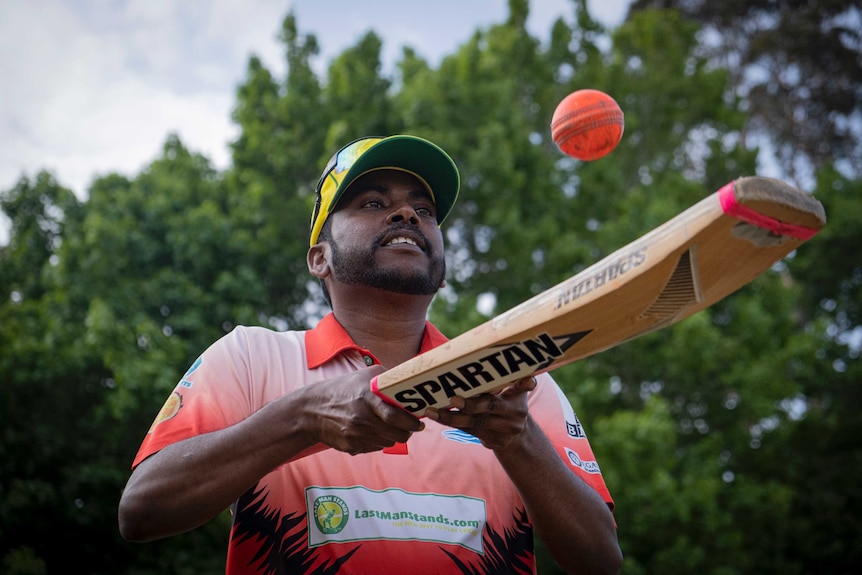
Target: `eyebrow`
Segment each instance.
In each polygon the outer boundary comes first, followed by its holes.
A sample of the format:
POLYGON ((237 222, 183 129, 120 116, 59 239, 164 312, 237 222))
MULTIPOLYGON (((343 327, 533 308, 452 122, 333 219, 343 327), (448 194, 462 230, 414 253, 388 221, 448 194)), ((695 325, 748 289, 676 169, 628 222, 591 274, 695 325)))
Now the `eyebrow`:
MULTIPOLYGON (((382 194, 391 194, 391 189, 385 185, 374 183, 368 183, 354 189, 349 190, 349 201, 366 192, 376 192, 382 194)), ((412 199, 425 199, 435 203, 433 194, 422 185, 410 189, 408 196, 412 199)))

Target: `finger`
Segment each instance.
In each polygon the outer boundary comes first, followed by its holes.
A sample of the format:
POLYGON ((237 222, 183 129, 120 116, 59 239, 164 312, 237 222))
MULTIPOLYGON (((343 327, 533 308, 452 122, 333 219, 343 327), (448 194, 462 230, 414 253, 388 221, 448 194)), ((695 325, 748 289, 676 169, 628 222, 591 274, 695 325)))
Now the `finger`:
POLYGON ((528 377, 517 381, 500 392, 499 395, 504 396, 508 396, 531 392, 537 387, 537 381, 536 377, 528 377))
POLYGON ((330 434, 331 442, 326 443, 339 450, 354 454, 375 451, 392 446, 397 443, 404 443, 410 438, 412 432, 392 427, 382 423, 374 416, 372 421, 344 428, 334 430, 334 433, 330 434))
POLYGON ((375 364, 364 370, 364 374, 368 379, 367 384, 363 389, 361 393, 363 399, 370 410, 378 419, 390 426, 410 432, 420 431, 424 428, 424 424, 417 418, 405 410, 393 404, 387 402, 375 393, 371 391, 371 381, 378 375, 386 371, 383 366, 375 364))
POLYGON ((423 430, 425 426, 423 422, 405 410, 391 404, 385 401, 371 392, 366 398, 369 406, 373 413, 383 422, 389 426, 408 432, 408 438, 410 433, 423 430))
POLYGON ((425 411, 425 416, 432 420, 447 426, 464 430, 486 428, 488 425, 490 415, 486 413, 470 413, 458 410, 442 410, 434 408, 430 408, 425 411))
POLYGON ((519 388, 526 392, 532 391, 537 387, 538 383, 537 379, 534 375, 533 377, 525 378, 517 384, 519 388))
POLYGON ((464 398, 460 396, 455 396, 450 399, 450 408, 455 408, 460 412, 469 414, 486 413, 496 413, 505 410, 505 400, 503 394, 497 394, 485 393, 468 398, 464 398))
POLYGON ((467 399, 457 396, 450 401, 450 409, 442 409, 430 408, 426 410, 425 415, 428 418, 448 426, 465 430, 487 428, 491 426, 493 420, 505 416, 505 410, 501 409, 502 401, 489 393, 467 399))

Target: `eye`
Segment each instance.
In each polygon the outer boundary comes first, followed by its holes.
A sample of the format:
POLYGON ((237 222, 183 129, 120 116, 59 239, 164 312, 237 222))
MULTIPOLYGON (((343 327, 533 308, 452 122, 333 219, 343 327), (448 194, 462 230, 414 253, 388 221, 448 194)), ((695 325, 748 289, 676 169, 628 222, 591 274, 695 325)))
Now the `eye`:
POLYGON ((418 215, 428 217, 435 217, 433 209, 429 207, 425 206, 418 206, 413 209, 418 215))
POLYGON ((366 208, 377 209, 383 207, 383 202, 380 200, 375 198, 373 199, 368 199, 362 202, 361 207, 366 208))

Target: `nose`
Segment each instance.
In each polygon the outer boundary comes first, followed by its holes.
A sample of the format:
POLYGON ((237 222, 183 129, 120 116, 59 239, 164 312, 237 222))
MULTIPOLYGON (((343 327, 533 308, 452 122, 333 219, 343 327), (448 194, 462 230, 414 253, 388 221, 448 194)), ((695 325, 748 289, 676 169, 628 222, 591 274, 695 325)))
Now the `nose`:
POLYGON ((394 223, 407 222, 414 225, 418 225, 420 220, 418 215, 412 207, 406 203, 401 203, 387 215, 387 223, 391 224, 394 223))

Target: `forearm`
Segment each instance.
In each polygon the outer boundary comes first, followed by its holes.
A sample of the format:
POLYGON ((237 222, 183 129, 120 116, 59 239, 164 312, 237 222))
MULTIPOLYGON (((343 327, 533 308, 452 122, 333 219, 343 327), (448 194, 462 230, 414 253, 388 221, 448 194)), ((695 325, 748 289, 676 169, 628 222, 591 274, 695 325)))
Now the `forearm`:
POLYGON ((606 504, 595 491, 566 467, 545 435, 532 419, 528 417, 527 426, 522 435, 505 449, 495 451, 499 461, 519 491, 536 532, 557 561, 567 572, 590 573, 615 573, 619 571, 622 559, 613 518, 606 504))
POLYGON ((133 473, 121 498, 119 510, 120 531, 129 540, 145 541, 164 537, 193 529, 212 519, 269 472, 279 466, 328 446, 352 454, 376 451, 399 442, 406 442, 412 433, 421 429, 424 425, 409 413, 387 403, 372 393, 368 381, 384 369, 374 366, 309 386, 305 386, 268 404, 238 424, 168 446, 139 464, 133 473))
POLYGON ((219 514, 262 477, 276 467, 312 446, 314 442, 300 426, 298 420, 281 417, 276 405, 270 404, 238 424, 215 432, 191 438, 166 447, 141 463, 133 473, 122 495, 119 508, 119 522, 122 535, 130 540, 148 541, 188 531, 205 523, 219 514))

